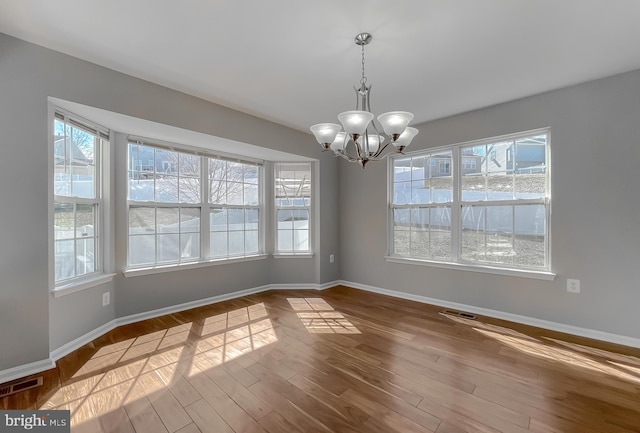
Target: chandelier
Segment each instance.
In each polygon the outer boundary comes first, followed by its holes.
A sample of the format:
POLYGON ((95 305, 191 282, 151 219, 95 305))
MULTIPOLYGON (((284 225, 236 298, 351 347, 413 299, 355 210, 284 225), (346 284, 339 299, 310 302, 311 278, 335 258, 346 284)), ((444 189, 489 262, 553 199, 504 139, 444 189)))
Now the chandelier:
POLYGON ((372 40, 372 35, 368 33, 359 33, 354 40, 356 45, 361 46, 362 70, 360 88, 353 86, 356 94, 356 110, 342 112, 337 116, 342 125, 334 123, 322 123, 314 125, 310 128, 324 152, 330 148, 335 154, 351 162, 357 162, 364 168, 369 161, 381 159, 382 152, 392 143, 398 153, 402 153, 419 131, 415 128, 407 126, 414 116, 411 112, 395 111, 384 113, 378 116, 376 122, 370 108, 370 94, 371 86, 366 86, 367 80, 365 73, 365 48, 372 40), (380 134, 378 123, 381 125, 385 135, 380 134))

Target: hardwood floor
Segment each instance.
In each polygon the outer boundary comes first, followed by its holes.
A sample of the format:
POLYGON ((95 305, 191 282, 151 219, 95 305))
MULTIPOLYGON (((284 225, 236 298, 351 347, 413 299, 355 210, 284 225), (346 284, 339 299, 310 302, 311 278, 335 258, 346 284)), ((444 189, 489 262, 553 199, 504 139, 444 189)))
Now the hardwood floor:
POLYGON ((473 319, 443 313, 441 308, 337 286, 324 291, 270 291, 120 327, 58 361, 57 368, 44 373, 44 386, 0 399, 1 409, 70 409, 74 432, 198 433, 243 432, 299 433, 366 432, 426 432, 449 433, 472 432, 528 432, 553 433, 640 432, 640 350, 576 337, 484 317, 473 319))

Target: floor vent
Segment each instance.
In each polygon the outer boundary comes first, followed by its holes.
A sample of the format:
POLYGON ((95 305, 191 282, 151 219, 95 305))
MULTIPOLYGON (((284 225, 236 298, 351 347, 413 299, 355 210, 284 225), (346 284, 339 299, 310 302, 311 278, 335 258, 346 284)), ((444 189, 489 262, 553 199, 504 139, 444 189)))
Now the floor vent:
POLYGON ((22 391, 40 386, 43 384, 43 378, 44 377, 40 376, 35 378, 25 379, 10 383, 0 387, 0 397, 5 397, 22 391))
POLYGON ((473 320, 477 319, 477 316, 471 313, 459 311, 447 310, 445 310, 441 312, 443 314, 461 317, 467 319, 473 320))

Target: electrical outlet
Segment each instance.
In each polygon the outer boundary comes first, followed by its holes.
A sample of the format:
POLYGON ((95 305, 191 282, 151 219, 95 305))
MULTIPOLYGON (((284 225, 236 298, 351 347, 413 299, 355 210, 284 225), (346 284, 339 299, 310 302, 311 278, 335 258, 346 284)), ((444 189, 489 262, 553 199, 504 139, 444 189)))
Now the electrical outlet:
POLYGON ((567 292, 572 293, 580 293, 580 280, 576 279, 567 279, 567 292))
POLYGON ((103 307, 109 305, 110 303, 110 292, 105 292, 104 294, 103 292, 102 301, 103 307))
POLYGON ((330 263, 334 263, 334 256, 332 253, 329 257, 329 259, 330 263))

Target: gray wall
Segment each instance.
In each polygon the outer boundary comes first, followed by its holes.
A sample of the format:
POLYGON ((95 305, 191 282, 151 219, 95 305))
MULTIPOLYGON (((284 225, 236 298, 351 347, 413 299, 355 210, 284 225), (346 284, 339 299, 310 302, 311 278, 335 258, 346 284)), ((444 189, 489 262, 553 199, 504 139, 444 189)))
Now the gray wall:
POLYGON ((552 211, 551 226, 552 270, 558 274, 554 282, 386 262, 383 257, 387 253, 386 164, 370 164, 364 172, 345 165, 340 166, 341 184, 349 186, 340 190, 340 220, 350 228, 341 233, 342 280, 526 316, 636 338, 640 337, 640 316, 636 313, 640 300, 640 291, 635 267, 640 261, 640 175, 640 71, 635 71, 419 125, 420 132, 410 147, 412 151, 544 127, 551 127, 550 142, 552 211), (566 278, 581 279, 581 294, 567 294, 566 278))
MULTIPOLYGON (((337 279, 338 266, 328 263, 328 251, 338 251, 337 225, 337 162, 328 155, 320 155, 319 147, 309 135, 83 61, 5 35, 0 33, 0 139, 2 154, 0 176, 0 328, 0 371, 16 366, 47 359, 50 351, 118 317, 264 285, 291 282, 319 284, 337 279), (115 260, 117 276, 112 283, 56 298, 48 292, 48 211, 47 100, 48 96, 160 123, 320 160, 320 219, 318 229, 324 235, 317 239, 316 249, 321 252, 312 259, 269 259, 243 263, 214 266, 176 272, 126 278, 121 275, 125 259, 126 225, 122 218, 126 195, 122 185, 116 182, 115 213, 115 260), (102 292, 112 291, 112 306, 102 307, 102 292)), ((126 152, 121 142, 115 149, 116 160, 126 152)), ((115 174, 125 179, 120 171, 115 174)))

